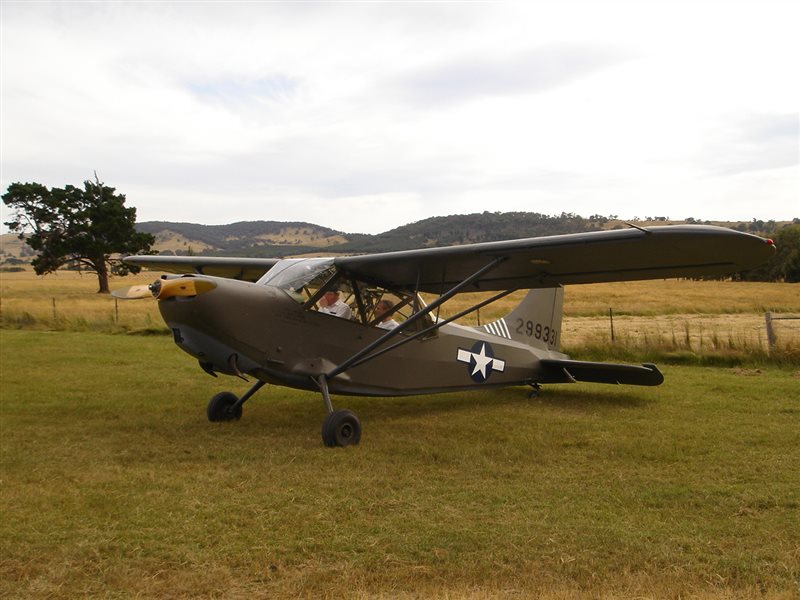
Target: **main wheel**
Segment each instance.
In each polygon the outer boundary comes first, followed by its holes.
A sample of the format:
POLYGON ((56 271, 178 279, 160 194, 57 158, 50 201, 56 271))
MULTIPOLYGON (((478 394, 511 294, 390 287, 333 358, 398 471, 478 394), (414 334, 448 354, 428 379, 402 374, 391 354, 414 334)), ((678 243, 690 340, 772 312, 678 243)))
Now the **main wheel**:
POLYGON ((239 401, 235 394, 228 392, 221 392, 212 397, 207 406, 207 414, 209 421, 213 422, 236 421, 240 420, 242 415, 242 406, 233 407, 239 401))
POLYGON ((322 437, 325 446, 330 447, 355 445, 359 443, 361 435, 361 427, 360 422, 356 415, 351 411, 346 409, 340 409, 328 414, 323 422, 322 429, 322 437))

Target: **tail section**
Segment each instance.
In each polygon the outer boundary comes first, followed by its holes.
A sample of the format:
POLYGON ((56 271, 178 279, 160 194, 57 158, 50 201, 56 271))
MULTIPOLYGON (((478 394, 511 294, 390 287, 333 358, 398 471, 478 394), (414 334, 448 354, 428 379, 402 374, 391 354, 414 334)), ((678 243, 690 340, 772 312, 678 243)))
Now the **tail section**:
POLYGON ((561 325, 563 314, 563 286, 552 288, 532 289, 515 309, 505 317, 481 327, 481 329, 491 334, 527 344, 533 347, 551 351, 558 351, 560 346, 561 325))

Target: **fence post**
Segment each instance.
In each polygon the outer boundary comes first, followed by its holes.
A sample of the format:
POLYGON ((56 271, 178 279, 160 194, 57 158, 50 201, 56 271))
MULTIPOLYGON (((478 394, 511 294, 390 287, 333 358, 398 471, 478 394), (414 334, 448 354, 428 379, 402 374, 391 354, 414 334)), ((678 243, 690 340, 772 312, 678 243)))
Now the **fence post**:
POLYGON ((615 340, 614 324, 613 321, 613 312, 611 306, 609 309, 610 328, 611 336, 611 340, 613 344, 615 340))
POLYGON ((772 312, 765 312, 765 320, 767 336, 768 346, 769 351, 774 350, 776 345, 776 338, 772 323, 772 312))

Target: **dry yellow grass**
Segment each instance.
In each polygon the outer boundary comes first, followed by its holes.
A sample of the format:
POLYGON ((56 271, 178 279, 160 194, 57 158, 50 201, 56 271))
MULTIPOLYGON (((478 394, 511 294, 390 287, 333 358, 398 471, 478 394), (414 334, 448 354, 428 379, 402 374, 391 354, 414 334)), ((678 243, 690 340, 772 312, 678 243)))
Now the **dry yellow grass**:
MULTIPOLYGON (((713 351, 722 349, 767 350, 767 340, 764 315, 768 310, 778 314, 800 316, 800 284, 674 280, 657 280, 573 286, 566 288, 562 341, 568 349, 588 344, 607 343, 612 339, 609 309, 613 309, 615 338, 630 346, 665 344, 670 347, 698 351, 713 351)), ((64 271, 41 277, 27 272, 0 274, 0 298, 4 325, 64 329, 108 329, 135 330, 163 326, 155 303, 143 301, 116 301, 110 296, 95 294, 97 284, 95 275, 64 271)), ((470 325, 492 321, 509 313, 525 293, 521 291, 462 319, 462 323, 470 325)), ((781 320, 774 323, 779 345, 800 347, 800 320, 781 320)), ((482 294, 463 294, 448 302, 441 311, 446 316, 460 311, 486 296, 482 294)), ((161 274, 153 272, 144 272, 134 276, 112 279, 111 289, 151 282, 161 274)))
POLYGON ((194 252, 202 252, 208 250, 214 250, 214 247, 197 240, 192 240, 180 234, 167 230, 155 234, 155 243, 151 248, 157 252, 168 251, 172 252, 178 249, 185 251, 190 249, 194 252))
POLYGON ((20 240, 17 234, 11 233, 0 234, 0 254, 17 258, 21 257, 26 250, 30 251, 24 241, 20 240))
POLYGON ((274 234, 257 236, 256 238, 270 244, 283 245, 314 245, 320 247, 324 247, 346 243, 348 239, 341 235, 324 236, 319 233, 311 233, 303 228, 290 228, 284 228, 274 234))
POLYGON ((781 312, 800 312, 800 284, 718 281, 670 280, 653 280, 579 286, 569 287, 567 291, 567 314, 572 316, 605 314, 610 307, 618 314, 635 314, 639 315, 704 313, 713 314, 741 313, 774 311, 781 312))
MULTIPOLYGON (((693 314, 683 314, 644 316, 613 316, 613 327, 615 339, 630 345, 638 341, 643 345, 665 344, 672 347, 698 351, 734 348, 766 350, 768 345, 765 318, 763 313, 716 314, 693 314)), ((610 342, 612 321, 609 317, 569 317, 564 320, 561 337, 571 346, 610 342)), ((780 346, 789 344, 800 345, 800 311, 797 319, 776 321, 772 324, 780 346)))
MULTIPOLYGON (((788 316, 800 316, 800 284, 719 281, 656 280, 570 286, 565 290, 565 312, 561 339, 567 348, 611 342, 611 310, 616 341, 628 347, 661 347, 667 349, 683 349, 697 352, 727 350, 768 351, 765 312, 788 316)), ((800 347, 800 320, 773 321, 778 346, 783 349, 800 347)), ((519 291, 480 312, 480 323, 490 322, 507 314, 526 292, 519 291)), ((479 294, 463 294, 449 303, 443 313, 452 314, 464 309, 485 295, 479 294)), ((478 314, 473 314, 464 319, 465 324, 476 325, 479 321, 478 314)))
MULTIPOLYGON (((610 307, 618 315, 712 314, 782 312, 800 312, 800 284, 718 281, 699 281, 672 279, 594 284, 569 286, 565 292, 565 315, 569 317, 588 316, 606 316, 610 307)), ((481 320, 486 321, 499 318, 524 295, 521 290, 481 312, 481 320)), ((464 294, 448 305, 453 312, 468 305, 483 294, 464 294)))
MULTIPOLYGON (((4 325, 36 325, 48 328, 92 328, 99 329, 113 325, 128 329, 136 329, 159 326, 162 322, 155 302, 117 301, 111 296, 96 293, 98 280, 94 274, 69 271, 61 271, 40 277, 31 271, 0 274, 0 306, 4 325)), ((152 272, 143 272, 136 276, 112 277, 110 283, 112 289, 153 282, 160 274, 152 272)))

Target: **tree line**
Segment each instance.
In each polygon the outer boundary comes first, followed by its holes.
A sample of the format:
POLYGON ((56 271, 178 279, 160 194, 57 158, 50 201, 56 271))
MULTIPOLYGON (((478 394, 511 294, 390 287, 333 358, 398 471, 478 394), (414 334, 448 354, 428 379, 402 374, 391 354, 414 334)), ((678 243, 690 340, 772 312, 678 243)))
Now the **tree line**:
MULTIPOLYGON (((82 187, 70 186, 49 189, 40 183, 12 183, 1 200, 13 210, 13 218, 4 224, 19 235, 36 254, 32 264, 37 274, 52 272, 71 262, 82 265, 98 274, 99 292, 108 293, 108 274, 124 275, 140 271, 118 260, 120 256, 150 252, 160 226, 219 247, 226 240, 236 239, 235 246, 218 252, 241 256, 277 256, 322 250, 313 246, 248 244, 247 239, 295 227, 299 235, 325 237, 342 234, 348 242, 323 248, 325 252, 342 253, 380 252, 583 232, 607 229, 617 216, 591 215, 588 219, 573 213, 550 215, 533 212, 488 212, 431 218, 399 227, 378 235, 347 234, 304 222, 245 222, 222 226, 207 226, 184 223, 147 223, 144 232, 137 228, 135 207, 125 207, 125 195, 102 183, 95 174, 95 181, 85 181, 82 187)), ((796 218, 788 225, 759 220, 735 225, 735 229, 775 239, 777 252, 772 260, 757 268, 734 276, 739 280, 800 282, 800 219, 796 218)), ((668 217, 656 217, 648 220, 667 221, 668 217)), ((691 218, 685 221, 691 224, 702 223, 691 218)))
POLYGON ((793 283, 800 283, 800 219, 795 218, 792 224, 780 228, 776 228, 770 232, 758 232, 763 234, 770 235, 775 243, 777 250, 776 255, 769 261, 752 270, 739 274, 738 278, 745 281, 783 281, 793 283))

